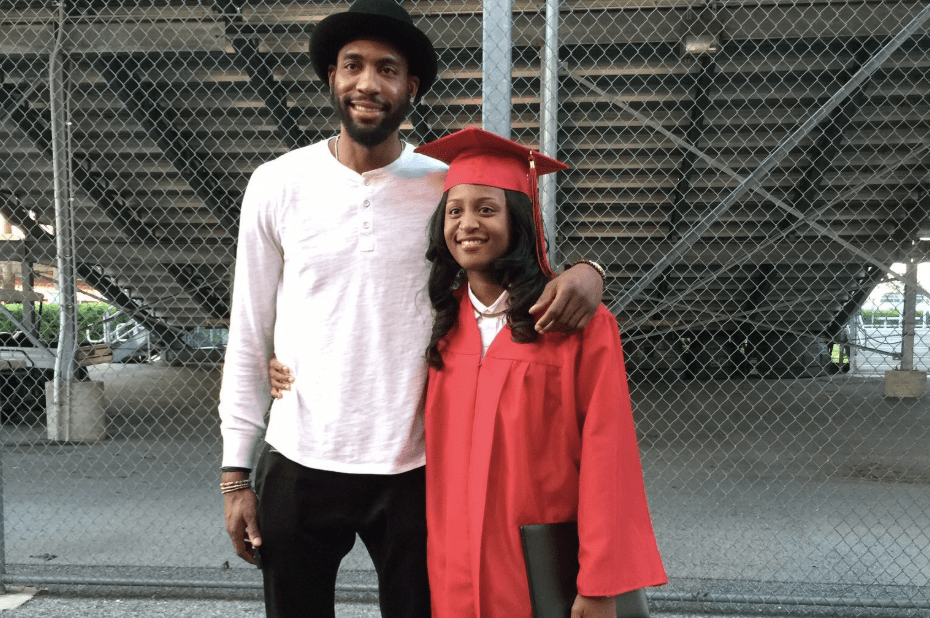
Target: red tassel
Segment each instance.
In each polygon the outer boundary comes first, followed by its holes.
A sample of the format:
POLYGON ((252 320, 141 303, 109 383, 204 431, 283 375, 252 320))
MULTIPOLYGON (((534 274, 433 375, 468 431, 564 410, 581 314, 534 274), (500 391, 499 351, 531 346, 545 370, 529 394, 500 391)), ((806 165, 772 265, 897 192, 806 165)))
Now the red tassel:
POLYGON ((546 277, 551 279, 555 276, 547 257, 545 245, 545 237, 544 228, 539 198, 538 179, 533 152, 531 151, 529 155, 529 176, 530 192, 533 205, 533 217, 536 229, 536 250, 538 263, 543 273, 546 277))

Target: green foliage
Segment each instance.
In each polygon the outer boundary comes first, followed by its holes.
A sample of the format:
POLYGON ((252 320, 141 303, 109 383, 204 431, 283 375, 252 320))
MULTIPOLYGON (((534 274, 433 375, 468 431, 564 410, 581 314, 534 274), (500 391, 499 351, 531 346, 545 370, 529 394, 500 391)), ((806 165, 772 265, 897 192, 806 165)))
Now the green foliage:
POLYGON ((896 310, 862 310, 861 313, 864 325, 884 324, 884 318, 896 318, 900 317, 900 312, 896 310))
MULTIPOLYGON (((103 326, 101 322, 106 311, 112 307, 106 303, 92 302, 78 304, 78 336, 80 342, 87 341, 87 330, 91 327, 90 336, 94 339, 100 339, 103 335, 103 326)), ((39 325, 40 335, 44 340, 49 341, 57 338, 60 326, 59 306, 55 304, 43 304, 39 314, 39 305, 36 306, 36 321, 39 325)), ((12 332, 18 329, 5 314, 0 314, 0 332, 12 332)), ((22 321, 23 313, 23 305, 10 303, 4 306, 17 320, 22 321)), ((130 321, 126 316, 121 315, 110 323, 113 327, 118 323, 130 321)))
MULTIPOLYGON (((883 326, 887 325, 886 318, 895 318, 897 322, 901 316, 900 311, 892 309, 893 310, 862 310, 861 315, 864 325, 869 326, 883 326)), ((917 311, 915 314, 915 320, 916 324, 930 324, 930 312, 917 311)))

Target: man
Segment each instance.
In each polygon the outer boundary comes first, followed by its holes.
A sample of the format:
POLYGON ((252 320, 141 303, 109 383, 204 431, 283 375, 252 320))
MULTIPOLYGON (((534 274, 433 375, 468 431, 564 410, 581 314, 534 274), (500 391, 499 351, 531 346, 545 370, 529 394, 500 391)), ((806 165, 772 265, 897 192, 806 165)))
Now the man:
MULTIPOLYGON (((429 89, 436 77, 436 54, 429 40, 393 0, 357 0, 346 12, 328 16, 314 30, 310 51, 315 73, 328 83, 342 125, 337 137, 293 151, 256 169, 243 200, 229 339, 220 402, 224 447, 222 484, 227 528, 238 556, 253 563, 261 556, 267 616, 334 616, 335 573, 359 534, 377 570, 382 614, 385 618, 430 616, 426 567, 423 417, 418 411, 427 373, 423 357, 432 321, 426 292, 426 224, 441 195, 446 166, 416 153, 400 139, 398 129, 415 101, 429 89), (292 394, 274 402, 266 429, 264 415, 269 402, 268 360, 274 352, 296 378, 292 394), (257 463, 254 494, 248 481, 262 434, 270 448, 257 463)), ((591 266, 578 266, 552 283, 536 305, 543 310, 538 328, 573 329, 584 325, 598 304, 602 290, 600 276, 591 266)))

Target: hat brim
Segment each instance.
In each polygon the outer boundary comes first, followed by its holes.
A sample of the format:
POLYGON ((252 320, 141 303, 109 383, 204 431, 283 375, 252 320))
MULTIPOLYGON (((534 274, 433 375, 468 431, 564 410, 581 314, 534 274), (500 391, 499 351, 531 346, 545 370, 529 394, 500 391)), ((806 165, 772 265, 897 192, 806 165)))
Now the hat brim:
POLYGON ((410 74, 416 76, 419 80, 417 100, 429 90, 436 78, 437 72, 437 56, 434 48, 428 37, 414 25, 387 16, 348 12, 330 15, 320 22, 312 33, 310 44, 311 63, 317 75, 324 83, 328 84, 329 67, 335 63, 339 52, 346 43, 361 38, 383 39, 400 49, 407 61, 410 74))

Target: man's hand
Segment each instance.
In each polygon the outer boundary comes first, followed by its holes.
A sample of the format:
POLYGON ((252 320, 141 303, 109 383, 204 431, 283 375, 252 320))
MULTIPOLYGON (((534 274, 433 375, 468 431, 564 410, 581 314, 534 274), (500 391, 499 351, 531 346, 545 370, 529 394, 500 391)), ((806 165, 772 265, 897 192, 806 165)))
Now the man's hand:
POLYGON ((271 389, 271 397, 278 399, 282 398, 285 391, 291 391, 290 385, 295 381, 295 377, 291 376, 289 368, 277 360, 276 356, 272 356, 269 362, 269 374, 271 389))
MULTIPOLYGON (((251 489, 243 489, 238 491, 224 494, 224 506, 226 527, 237 555, 251 564, 255 564, 253 548, 261 546, 261 538, 257 520, 257 496, 251 489)), ((242 472, 225 472, 222 476, 222 482, 248 479, 248 473, 242 472)))
POLYGON ((586 597, 577 595, 571 610, 571 618, 616 618, 617 613, 615 596, 601 597, 586 597))
POLYGON ((565 272, 548 283, 539 299, 529 310, 534 316, 545 309, 544 313, 538 318, 535 327, 538 332, 560 331, 568 334, 584 328, 593 316, 599 305, 603 294, 603 281, 595 269, 587 264, 578 264, 565 272))

